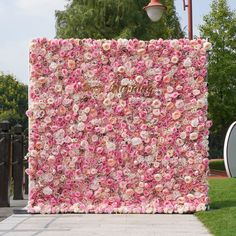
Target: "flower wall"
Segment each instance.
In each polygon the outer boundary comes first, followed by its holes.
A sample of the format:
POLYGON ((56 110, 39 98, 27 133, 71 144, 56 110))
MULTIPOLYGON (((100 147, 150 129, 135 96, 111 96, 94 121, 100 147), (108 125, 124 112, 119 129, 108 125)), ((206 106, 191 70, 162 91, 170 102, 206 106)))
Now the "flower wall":
POLYGON ((210 47, 209 43, 201 39, 190 41, 186 39, 174 40, 152 40, 148 42, 122 39, 114 40, 70 39, 66 40, 56 39, 34 39, 30 47, 30 105, 27 114, 30 120, 29 167, 27 171, 30 177, 30 190, 28 211, 32 213, 84 212, 107 213, 181 213, 205 210, 208 203, 207 173, 208 169, 208 130, 212 123, 207 120, 207 84, 205 80, 207 73, 207 51, 210 47))

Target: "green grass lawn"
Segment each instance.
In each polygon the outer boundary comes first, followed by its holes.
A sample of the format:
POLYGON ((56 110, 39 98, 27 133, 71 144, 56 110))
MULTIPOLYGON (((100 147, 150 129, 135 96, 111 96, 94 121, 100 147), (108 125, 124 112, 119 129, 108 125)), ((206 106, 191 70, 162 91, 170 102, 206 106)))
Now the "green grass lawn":
POLYGON ((218 236, 236 236, 236 179, 230 178, 232 179, 213 179, 209 180, 210 188, 209 194, 211 201, 210 210, 205 212, 200 212, 195 214, 203 223, 210 231, 213 235, 218 236))

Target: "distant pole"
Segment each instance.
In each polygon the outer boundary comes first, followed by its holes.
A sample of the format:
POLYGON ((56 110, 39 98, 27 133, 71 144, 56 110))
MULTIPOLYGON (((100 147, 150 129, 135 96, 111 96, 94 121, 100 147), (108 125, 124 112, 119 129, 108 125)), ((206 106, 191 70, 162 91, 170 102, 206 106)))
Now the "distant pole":
POLYGON ((188 4, 186 4, 185 0, 183 0, 184 9, 185 11, 187 7, 188 9, 188 37, 191 41, 193 38, 193 20, 192 5, 192 0, 188 0, 188 4))

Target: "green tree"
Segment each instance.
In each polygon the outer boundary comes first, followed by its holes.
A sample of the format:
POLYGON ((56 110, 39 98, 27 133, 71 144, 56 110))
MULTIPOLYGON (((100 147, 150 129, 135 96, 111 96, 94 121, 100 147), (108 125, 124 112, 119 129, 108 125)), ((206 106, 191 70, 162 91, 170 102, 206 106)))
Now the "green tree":
POLYGON ((236 120, 236 17, 234 12, 230 10, 227 0, 214 0, 211 5, 211 12, 204 17, 204 24, 200 28, 201 35, 206 38, 214 45, 209 57, 208 79, 209 87, 209 115, 213 122, 213 127, 211 128, 210 139, 210 152, 211 156, 222 156, 224 139, 228 128, 231 123, 236 120))
POLYGON ((173 38, 180 38, 184 36, 176 12, 174 4, 174 0, 163 0, 162 3, 167 6, 167 10, 160 21, 155 23, 151 22, 143 8, 143 7, 149 3, 149 0, 121 0, 117 1, 111 0, 67 0, 68 2, 65 11, 56 11, 56 36, 59 38, 96 38, 94 39, 102 38, 110 39, 115 38, 136 38, 146 40, 160 38, 168 39, 173 38))
POLYGON ((25 116, 26 109, 27 111, 28 103, 27 86, 19 82, 11 75, 6 75, 1 73, 0 76, 0 121, 5 120, 9 120, 11 123, 11 125, 16 125, 14 124, 18 123, 22 124, 24 128, 27 128, 28 120, 26 114, 25 116))

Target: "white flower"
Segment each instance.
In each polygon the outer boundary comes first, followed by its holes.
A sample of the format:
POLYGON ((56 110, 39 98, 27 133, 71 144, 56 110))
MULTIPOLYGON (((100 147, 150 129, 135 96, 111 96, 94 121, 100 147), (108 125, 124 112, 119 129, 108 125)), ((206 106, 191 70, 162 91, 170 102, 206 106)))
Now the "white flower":
POLYGON ((79 203, 75 203, 72 207, 73 212, 75 213, 79 213, 80 212, 79 203))
POLYGON ((155 108, 159 108, 161 105, 161 103, 159 99, 155 99, 152 103, 152 106, 155 108))
POLYGON ((175 39, 170 41, 170 46, 175 48, 179 45, 179 41, 175 39))
POLYGON ((212 44, 210 42, 206 42, 203 44, 203 48, 207 51, 212 49, 212 44))
POLYGON ((183 88, 183 86, 179 85, 177 85, 176 88, 177 91, 181 91, 183 88))
POLYGON ((190 176, 186 176, 185 175, 184 180, 186 183, 191 183, 192 181, 192 177, 190 176))
POLYGON ((150 214, 154 212, 154 211, 153 207, 148 207, 145 211, 145 213, 150 214))
POLYGON ((197 206, 196 211, 205 211, 206 209, 206 205, 203 203, 201 203, 197 206))
POLYGON ((119 39, 117 40, 118 46, 119 47, 126 47, 127 46, 129 41, 126 39, 119 39))
POLYGON ((92 142, 94 142, 98 141, 98 136, 96 135, 92 135, 91 140, 92 138, 92 142))
POLYGON ((84 110, 84 111, 87 115, 90 111, 90 107, 86 107, 84 110))
POLYGON ((72 108, 73 112, 76 113, 79 111, 79 106, 76 104, 74 104, 72 108))
POLYGON ((193 127, 197 127, 199 123, 198 118, 196 118, 191 121, 191 126, 193 127))
POLYGON ((87 120, 87 115, 85 114, 83 114, 79 117, 81 122, 82 120, 83 122, 87 120))
POLYGON ((193 91, 193 95, 196 96, 200 94, 200 90, 196 89, 194 90, 193 91))
POLYGON ((39 206, 34 206, 33 208, 35 213, 40 213, 41 209, 41 207, 39 206))
POLYGON ((196 132, 194 132, 190 134, 190 140, 196 140, 198 137, 198 133, 196 132))
POLYGON ((102 47, 104 51, 106 51, 110 50, 111 46, 110 42, 106 42, 102 44, 102 47))
POLYGON ((109 98, 105 98, 107 99, 104 99, 103 103, 106 107, 107 106, 111 105, 111 100, 109 98))
POLYGON ((155 173, 154 178, 156 181, 160 181, 162 179, 162 175, 160 174, 156 174, 155 173))
POLYGON ((140 84, 141 82, 142 84, 143 78, 144 80, 143 76, 139 75, 137 77, 136 75, 135 81, 140 84))
POLYGON ((74 125, 69 126, 71 127, 69 128, 72 133, 76 133, 77 131, 77 126, 73 124, 74 125))
POLYGON ((141 130, 140 135, 143 139, 147 139, 149 136, 149 135, 148 131, 142 131, 141 130))
POLYGON ((186 139, 187 134, 185 133, 187 132, 181 132, 180 135, 181 140, 182 139, 186 139))
POLYGON ((183 214, 184 212, 184 207, 180 206, 178 206, 177 211, 179 214, 183 214))
POLYGON ((174 64, 176 64, 179 60, 177 56, 173 56, 171 59, 171 62, 174 64))
POLYGON ((172 93, 174 89, 172 86, 167 86, 167 93, 172 93))
POLYGON ((121 84, 122 86, 126 86, 130 84, 130 80, 127 78, 125 78, 121 80, 121 84))
POLYGON ((79 131, 83 131, 85 128, 85 124, 83 122, 79 122, 77 126, 77 130, 79 131))
POLYGON ((51 195, 52 193, 52 189, 51 188, 47 186, 48 187, 44 187, 43 190, 43 194, 47 195, 51 195))
POLYGON ((87 148, 88 146, 88 142, 86 140, 82 140, 80 144, 82 146, 80 147, 87 148))
POLYGON ((46 182, 50 182, 53 181, 54 178, 52 174, 50 173, 46 173, 42 175, 42 179, 46 182))
POLYGON ((142 143, 142 142, 141 138, 137 137, 135 137, 131 139, 131 142, 133 146, 136 146, 142 143))
POLYGON ((180 109, 181 108, 185 105, 184 104, 183 100, 177 100, 175 104, 176 108, 180 109))
POLYGON ((106 142, 106 147, 108 151, 114 151, 116 148, 116 144, 112 142, 106 142))
POLYGON ((107 95, 107 98, 111 100, 115 97, 115 94, 111 92, 110 91, 107 95))
POLYGON ((160 115, 160 109, 153 109, 153 115, 158 116, 160 115))
POLYGON ((54 138, 57 139, 63 139, 65 135, 65 131, 62 129, 59 130, 54 133, 54 138))
POLYGON ((57 68, 57 63, 53 62, 49 65, 49 69, 52 71, 55 71, 57 68))
POLYGON ((183 67, 190 67, 192 64, 192 62, 190 58, 186 58, 184 61, 183 65, 185 66, 183 67))
POLYGON ((121 67, 118 67, 117 71, 120 73, 124 73, 125 71, 125 67, 123 66, 119 66, 121 67))

